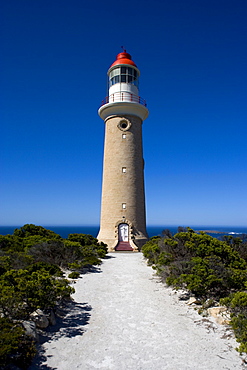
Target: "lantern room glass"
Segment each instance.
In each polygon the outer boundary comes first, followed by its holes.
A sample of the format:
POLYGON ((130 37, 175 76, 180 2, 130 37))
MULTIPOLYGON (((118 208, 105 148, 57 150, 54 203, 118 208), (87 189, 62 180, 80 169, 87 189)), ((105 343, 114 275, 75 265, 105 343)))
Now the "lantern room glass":
POLYGON ((114 68, 109 74, 109 87, 117 83, 123 82, 121 83, 129 83, 135 85, 138 89, 139 79, 139 74, 136 69, 132 68, 133 67, 122 66, 120 67, 114 68))

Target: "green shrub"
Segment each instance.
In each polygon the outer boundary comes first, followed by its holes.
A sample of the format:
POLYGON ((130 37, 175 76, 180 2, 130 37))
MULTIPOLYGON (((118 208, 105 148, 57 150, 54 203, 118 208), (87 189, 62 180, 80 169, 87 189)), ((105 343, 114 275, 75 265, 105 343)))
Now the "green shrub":
POLYGON ((220 301, 221 304, 227 306, 231 314, 231 319, 230 324, 234 331, 237 340, 240 344, 240 347, 238 349, 239 352, 247 352, 247 292, 240 291, 242 292, 237 292, 225 298, 220 301))
POLYGON ((71 272, 68 276, 68 278, 75 279, 79 278, 80 274, 79 272, 75 271, 71 272))
POLYGON ((157 260, 157 264, 161 266, 163 265, 164 266, 169 265, 174 259, 174 258, 171 253, 169 253, 162 251, 159 255, 157 260))
POLYGON ((108 248, 107 244, 106 244, 102 242, 98 243, 95 245, 99 258, 105 258, 108 252, 108 248))
POLYGON ((81 246, 91 245, 94 244, 96 245, 98 241, 98 240, 91 235, 87 234, 73 233, 75 234, 69 234, 68 236, 68 240, 76 242, 79 242, 81 246))
POLYGON ((22 328, 17 324, 17 320, 28 319, 31 312, 39 308, 45 310, 52 308, 62 300, 69 297, 74 292, 74 288, 70 286, 68 280, 61 278, 63 274, 61 267, 74 269, 79 271, 72 271, 69 277, 74 279, 80 276, 79 270, 86 266, 99 265, 107 253, 107 245, 103 243, 98 243, 97 239, 90 235, 78 234, 71 234, 68 241, 55 233, 42 227, 28 224, 14 231, 13 235, 0 236, 0 311, 1 315, 0 330, 0 368, 8 368, 8 366, 18 366, 23 369, 27 368, 35 352, 34 344, 26 337, 22 328))
MULTIPOLYGON (((69 234, 68 236, 68 240, 71 241, 80 243, 81 246, 84 247, 89 247, 97 252, 98 257, 101 258, 105 258, 106 254, 108 253, 108 249, 106 244, 102 242, 99 243, 97 239, 90 235, 86 234, 80 234, 76 233, 78 234, 69 234)), ((83 251, 85 251, 85 250, 83 247, 83 251)))
POLYGON ((69 282, 64 279, 57 279, 52 276, 45 270, 40 270, 31 272, 27 270, 10 270, 1 276, 0 281, 0 310, 3 316, 12 319, 23 319, 27 318, 29 314, 39 308, 42 309, 53 308, 58 300, 67 297, 74 292, 73 288, 69 286, 69 282))
POLYGON ((36 353, 36 348, 34 343, 29 337, 25 335, 24 329, 18 324, 13 322, 7 318, 2 318, 1 316, 0 321, 0 368, 3 369, 11 368, 11 366, 16 366, 22 369, 27 369, 36 353))
POLYGON ((151 265, 156 263, 158 258, 161 251, 159 246, 158 244, 160 240, 160 237, 152 237, 142 248, 142 252, 144 256, 144 257, 148 259, 148 264, 151 265))
POLYGON ((25 251, 28 252, 29 249, 34 246, 43 243, 48 242, 51 240, 60 240, 58 239, 54 239, 39 235, 29 235, 31 236, 23 237, 22 240, 23 246, 25 251))
POLYGON ((4 252, 0 258, 0 268, 1 274, 11 269, 25 269, 29 266, 34 262, 32 256, 29 255, 23 252, 16 252, 11 250, 8 252, 4 252))
POLYGON ((68 264, 68 268, 71 270, 81 270, 83 267, 83 263, 81 262, 73 262, 75 263, 70 263, 68 264))
POLYGON ((11 260, 9 256, 7 255, 3 255, 1 256, 0 257, 0 275, 1 275, 10 269, 11 269, 11 260))
POLYGON ((22 238, 30 237, 36 235, 34 236, 40 235, 38 236, 44 237, 50 239, 62 239, 61 236, 52 231, 45 228, 41 226, 37 226, 33 224, 25 224, 24 226, 18 229, 15 229, 13 235, 22 238))
POLYGON ((19 236, 8 235, 2 236, 4 235, 0 235, 0 250, 2 251, 6 251, 23 252, 25 246, 24 246, 22 238, 18 237, 19 236))
POLYGON ((81 258, 81 247, 79 243, 77 243, 65 240, 66 241, 60 240, 50 240, 47 242, 43 242, 34 246, 30 248, 28 253, 32 256, 35 262, 43 262, 49 264, 54 264, 63 267, 67 267, 68 263, 72 263, 81 258))
MULTIPOLYGON (((233 247, 224 241, 221 241, 204 233, 197 234, 191 229, 187 227, 187 232, 181 231, 172 237, 168 231, 163 238, 153 238, 143 246, 142 251, 149 264, 155 264, 155 267, 162 279, 170 285, 174 285, 178 288, 186 288, 198 296, 209 298, 213 296, 218 298, 226 296, 232 291, 240 290, 244 289, 246 278, 246 262, 233 247)), ((234 245, 239 245, 239 242, 234 245)))
POLYGON ((90 246, 85 246, 81 247, 82 258, 83 264, 84 266, 93 265, 97 265, 101 264, 101 261, 98 256, 96 248, 92 245, 88 245, 90 246))
POLYGON ((94 245, 86 245, 82 246, 79 242, 75 241, 67 240, 50 240, 50 241, 38 244, 30 248, 28 253, 33 257, 34 261, 39 262, 43 262, 49 264, 54 264, 63 267, 67 268, 69 264, 74 263, 80 263, 82 267, 89 265, 97 265, 101 264, 100 257, 103 258, 105 255, 104 249, 102 247, 94 245))
POLYGON ((41 262, 36 262, 28 266, 27 270, 31 273, 36 271, 43 270, 47 271, 49 274, 58 277, 62 277, 63 275, 63 273, 60 267, 57 265, 49 263, 41 262))
POLYGON ((101 248, 97 248, 97 254, 99 258, 105 258, 105 257, 107 253, 105 250, 106 249, 101 248))
POLYGON ((186 232, 182 227, 178 233, 173 236, 167 230, 163 238, 156 237, 152 239, 143 246, 142 250, 143 254, 148 260, 148 264, 155 264, 154 267, 162 280, 176 288, 185 288, 203 300, 210 299, 211 302, 222 298, 220 303, 226 305, 231 312, 231 324, 234 330, 237 340, 240 344, 239 351, 247 353, 247 292, 242 290, 247 289, 247 237, 246 235, 243 242, 240 238, 224 237, 222 241, 203 233, 198 234, 188 227, 186 232))

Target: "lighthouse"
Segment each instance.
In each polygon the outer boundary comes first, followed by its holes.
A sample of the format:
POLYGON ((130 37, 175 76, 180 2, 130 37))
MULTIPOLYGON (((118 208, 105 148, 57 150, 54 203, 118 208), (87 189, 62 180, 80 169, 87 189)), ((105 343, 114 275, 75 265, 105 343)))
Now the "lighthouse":
POLYGON ((98 113, 105 123, 105 131, 104 154, 101 207, 100 230, 97 237, 99 241, 106 243, 109 251, 139 251, 141 247, 148 239, 146 228, 145 194, 144 189, 144 165, 142 141, 142 123, 148 116, 148 110, 146 106, 146 102, 139 95, 139 82, 140 72, 130 55, 125 50, 118 54, 115 61, 110 67, 108 71, 108 95, 103 101, 98 113))

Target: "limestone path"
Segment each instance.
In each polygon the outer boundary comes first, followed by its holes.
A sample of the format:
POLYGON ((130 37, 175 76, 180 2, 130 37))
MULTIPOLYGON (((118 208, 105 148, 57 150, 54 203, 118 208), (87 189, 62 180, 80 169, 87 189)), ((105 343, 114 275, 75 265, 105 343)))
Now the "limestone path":
POLYGON ((235 350, 236 344, 235 340, 229 336, 229 330, 214 323, 213 319, 204 319, 191 307, 177 300, 177 295, 170 289, 161 284, 151 268, 146 263, 141 253, 117 253, 109 255, 97 271, 83 275, 75 284, 76 293, 73 295, 74 303, 70 305, 68 313, 55 328, 51 328, 40 349, 41 353, 29 370, 46 369, 71 370, 80 369, 85 370, 102 369, 125 370, 152 370, 162 369, 173 370, 202 369, 206 370, 237 369, 243 369, 244 365, 239 355, 235 350))

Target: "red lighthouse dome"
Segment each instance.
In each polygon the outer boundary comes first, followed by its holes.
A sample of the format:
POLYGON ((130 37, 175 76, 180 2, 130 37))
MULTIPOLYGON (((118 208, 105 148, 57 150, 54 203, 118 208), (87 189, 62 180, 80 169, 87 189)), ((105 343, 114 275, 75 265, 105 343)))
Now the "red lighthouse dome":
POLYGON ((130 54, 125 51, 120 53, 119 53, 116 58, 117 58, 111 66, 110 68, 117 65, 125 64, 133 66, 137 68, 137 67, 133 60, 132 59, 130 54))

